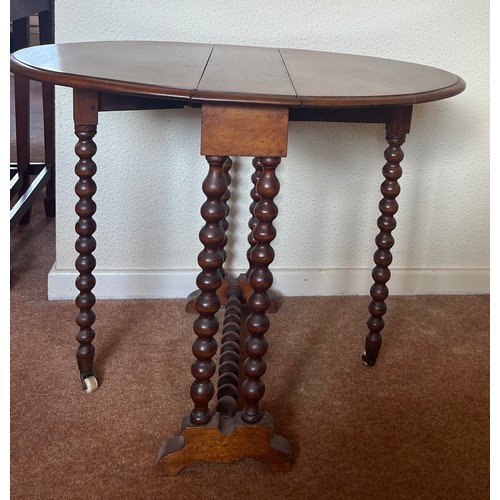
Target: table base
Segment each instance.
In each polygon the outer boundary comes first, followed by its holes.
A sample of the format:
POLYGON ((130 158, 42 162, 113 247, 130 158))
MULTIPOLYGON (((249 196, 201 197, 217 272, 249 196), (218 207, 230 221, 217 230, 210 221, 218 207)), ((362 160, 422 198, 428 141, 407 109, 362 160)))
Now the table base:
MULTIPOLYGON (((160 475, 174 475, 184 468, 201 461, 227 463, 248 458, 260 459, 274 471, 290 470, 292 462, 291 447, 286 439, 274 433, 271 416, 259 408, 265 390, 264 377, 267 367, 265 360, 268 344, 265 337, 270 325, 268 314, 279 308, 279 301, 269 293, 274 280, 269 268, 275 257, 271 244, 277 234, 273 222, 279 210, 274 201, 280 187, 275 171, 281 161, 281 154, 286 154, 287 124, 285 109, 203 105, 202 110, 202 151, 210 168, 202 186, 206 199, 200 210, 205 223, 198 236, 204 247, 197 258, 201 269, 196 282, 199 290, 191 295, 186 309, 198 314, 193 324, 194 339, 192 351, 196 359, 190 367, 194 379, 189 390, 194 408, 182 423, 181 434, 163 442, 156 467, 160 475), (232 161, 230 155, 254 156, 252 182, 247 258, 249 262, 248 272, 234 279, 225 273, 226 250, 232 161), (224 313, 220 343, 215 338, 219 331, 218 313, 222 304, 224 313), (213 359, 218 352, 219 356, 217 385, 211 382, 218 366, 213 359), (217 401, 215 411, 209 407, 215 392, 217 401), (247 334, 243 349, 241 335, 244 326, 247 334), (277 134, 273 126, 280 123, 277 134), (223 139, 225 148, 218 149, 223 139)), ((97 228, 93 216, 97 207, 93 199, 96 189, 93 179, 97 167, 92 160, 97 148, 94 142, 99 108, 99 94, 90 90, 74 89, 75 132, 79 140, 75 149, 79 160, 75 168, 79 179, 74 190, 80 199, 75 207, 79 219, 75 228, 78 234, 76 267, 80 274, 75 283, 80 292, 75 302, 80 310, 75 321, 79 324, 77 358, 83 385, 87 392, 93 392, 98 386, 93 370, 94 347, 92 343, 95 333, 93 329, 95 296, 92 291, 96 281, 92 273, 96 264, 93 254, 96 244, 93 234, 97 228)), ((402 106, 361 113, 321 116, 336 121, 363 121, 385 123, 387 147, 384 153, 386 162, 382 170, 384 180, 380 188, 383 197, 379 204, 380 213, 372 276, 374 283, 370 290, 372 300, 369 306, 368 332, 363 360, 369 367, 375 364, 381 347, 384 319, 394 240, 392 233, 396 226, 397 199, 400 189, 398 181, 401 176, 402 145, 410 128, 412 106, 402 106)))
POLYGON ((208 424, 201 426, 190 424, 188 415, 183 419, 180 435, 176 436, 165 441, 160 449, 156 469, 158 475, 174 476, 183 469, 200 462, 222 463, 226 464, 249 458, 258 460, 267 465, 272 472, 286 472, 292 469, 292 450, 289 441, 285 438, 274 433, 274 427, 271 415, 266 412, 260 422, 256 424, 246 424, 241 417, 242 412, 238 412, 232 417, 226 417, 216 412, 208 424))

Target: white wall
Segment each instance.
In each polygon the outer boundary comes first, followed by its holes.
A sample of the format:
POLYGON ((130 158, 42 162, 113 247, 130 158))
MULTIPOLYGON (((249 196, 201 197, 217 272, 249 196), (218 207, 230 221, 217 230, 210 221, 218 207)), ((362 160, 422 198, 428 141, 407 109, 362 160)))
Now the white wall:
MULTIPOLYGON (((395 238, 392 293, 471 293, 488 291, 489 239, 489 6, 488 1, 422 0, 418 2, 395 2, 387 0, 347 2, 326 0, 232 1, 147 1, 141 2, 56 0, 56 39, 58 43, 91 40, 164 40, 314 49, 391 58, 435 66, 460 75, 468 85, 464 93, 451 99, 415 106, 411 132, 407 139, 395 238)), ((199 153, 200 111, 188 110, 101 113, 96 141, 97 185, 97 295, 104 297, 182 296, 193 287, 199 244, 197 234, 203 223, 198 210, 204 199, 200 186, 208 167, 199 153)), ((287 294, 368 293, 372 263, 385 140, 383 125, 290 123, 289 150, 278 171, 282 187, 276 203, 280 206, 277 229, 275 269, 277 289, 287 294)), ((57 260, 49 277, 50 298, 72 298, 74 276, 75 164, 71 90, 60 88, 57 93, 57 260)), ((232 257, 228 265, 238 269, 246 267, 246 244, 251 165, 250 158, 236 159, 237 180, 233 186, 232 257)))

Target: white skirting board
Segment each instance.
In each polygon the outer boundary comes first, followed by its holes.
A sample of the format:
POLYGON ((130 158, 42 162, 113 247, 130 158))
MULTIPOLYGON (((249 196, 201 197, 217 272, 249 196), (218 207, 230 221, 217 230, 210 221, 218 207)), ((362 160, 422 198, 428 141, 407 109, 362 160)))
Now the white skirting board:
MULTIPOLYGON (((195 279, 200 270, 125 270, 101 271, 97 270, 93 273, 96 278, 96 286, 93 291, 98 298, 107 299, 154 299, 185 298, 196 289, 195 279)), ((367 295, 372 284, 371 269, 272 269, 274 280, 273 289, 282 296, 367 295)), ((391 279, 388 284, 391 295, 460 294, 489 294, 489 269, 393 269, 391 279)), ((74 283, 78 273, 73 270, 58 270, 53 267, 48 276, 48 300, 74 300, 78 292, 74 283)), ((235 276, 244 271, 234 271, 235 276)))

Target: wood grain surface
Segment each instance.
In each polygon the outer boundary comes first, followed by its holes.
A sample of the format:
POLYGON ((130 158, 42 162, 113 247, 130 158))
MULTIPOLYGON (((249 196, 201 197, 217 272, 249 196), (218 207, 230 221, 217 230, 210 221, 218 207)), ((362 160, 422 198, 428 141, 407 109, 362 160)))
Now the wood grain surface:
POLYGON ((241 105, 214 105, 206 104, 202 108, 201 155, 259 156, 285 157, 287 153, 288 127, 288 109, 284 107, 247 106, 241 105))
POLYGON ((89 88, 101 92, 113 92, 151 96, 168 97, 200 103, 210 102, 319 107, 387 106, 412 104, 446 98, 462 92, 465 87, 464 81, 454 74, 432 67, 406 62, 363 56, 304 50, 171 42, 123 41, 110 41, 47 45, 22 49, 11 56, 11 70, 33 79, 73 87, 89 88))
POLYGON ((388 59, 354 55, 303 50, 281 49, 281 53, 299 98, 304 105, 342 106, 344 103, 366 105, 372 103, 409 104, 436 99, 440 93, 453 92, 461 88, 460 77, 442 70, 427 66, 388 59))
POLYGON ((274 103, 281 96, 280 102, 284 104, 297 105, 296 93, 278 49, 238 46, 216 45, 213 51, 196 93, 196 99, 206 101, 211 99, 220 100, 220 93, 228 93, 227 99, 232 101, 239 100, 243 101, 256 100, 261 103, 267 97, 272 97, 274 103))

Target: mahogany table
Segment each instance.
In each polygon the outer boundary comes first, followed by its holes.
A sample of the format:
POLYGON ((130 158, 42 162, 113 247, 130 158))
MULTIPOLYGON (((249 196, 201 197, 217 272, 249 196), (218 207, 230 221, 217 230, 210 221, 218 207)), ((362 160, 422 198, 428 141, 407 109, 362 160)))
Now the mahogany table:
POLYGON ((374 365, 380 349, 392 257, 393 235, 403 155, 401 147, 410 128, 412 105, 450 97, 464 91, 465 83, 459 76, 427 66, 371 57, 301 50, 189 43, 120 41, 47 45, 23 49, 11 55, 12 71, 24 77, 73 88, 77 165, 77 243, 77 323, 79 327, 77 357, 83 387, 90 393, 98 387, 93 367, 94 280, 95 220, 94 184, 96 146, 94 142, 99 112, 138 109, 201 107, 201 151, 210 167, 202 188, 207 198, 200 211, 206 223, 199 233, 204 248, 197 258, 201 269, 196 282, 199 289, 186 308, 197 313, 193 329, 196 336, 192 349, 195 359, 191 369, 194 378, 190 393, 194 408, 181 424, 181 434, 166 441, 159 450, 157 473, 171 475, 201 460, 227 463, 247 457, 263 460, 273 471, 289 470, 293 460, 288 440, 274 433, 271 415, 259 407, 265 388, 262 378, 267 368, 264 358, 268 345, 265 335, 271 323, 267 314, 278 306, 270 291, 273 278, 269 267, 275 255, 271 245, 276 233, 273 222, 279 212, 273 200, 280 190, 275 170, 287 153, 287 134, 289 121, 317 121, 379 123, 385 125, 387 145, 385 159, 375 255, 364 363, 374 365), (254 166, 247 273, 235 278, 224 271, 231 156, 251 156, 254 166), (216 371, 218 321, 216 317, 221 305, 225 306, 219 362, 216 409, 209 407, 216 388, 211 380, 216 371), (248 309, 245 349, 240 351, 243 306, 248 309), (239 373, 245 350, 244 374, 239 373))

